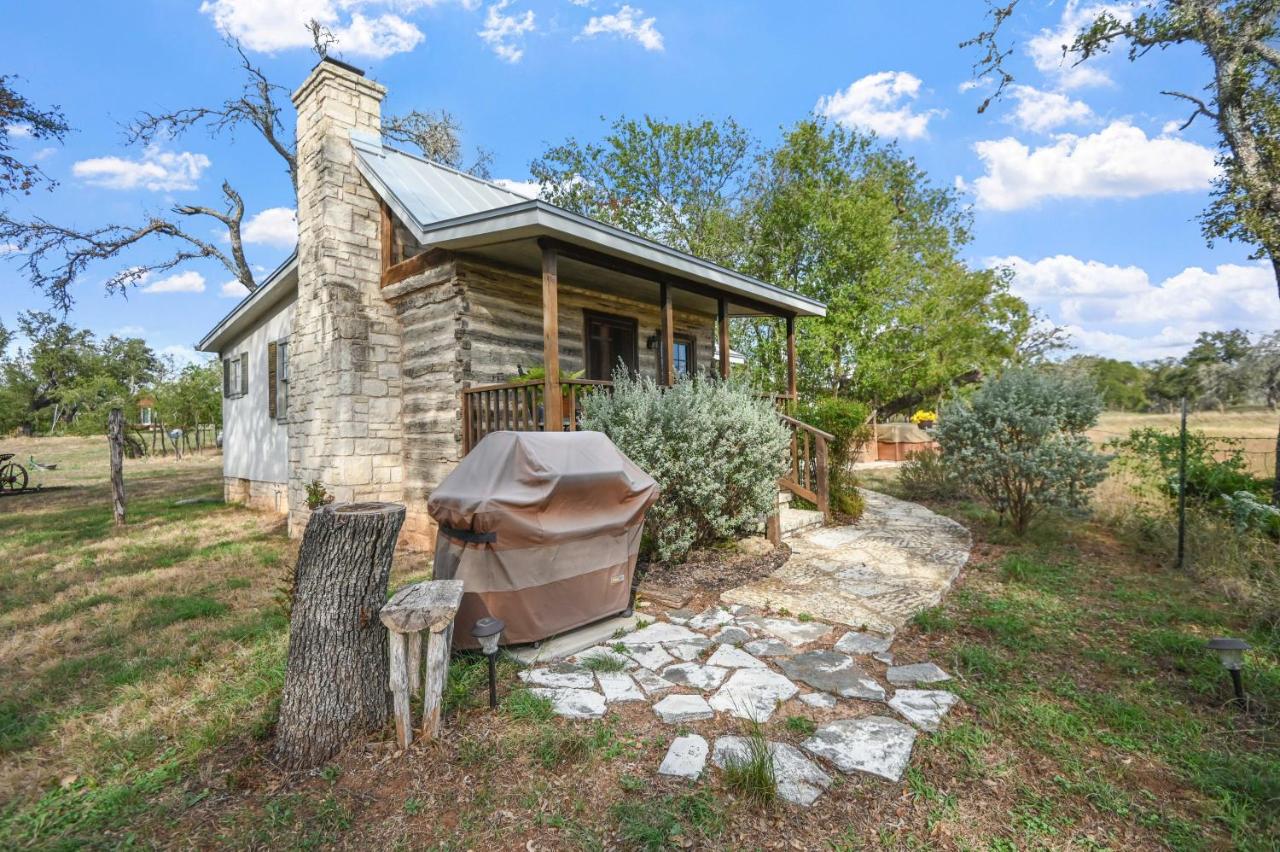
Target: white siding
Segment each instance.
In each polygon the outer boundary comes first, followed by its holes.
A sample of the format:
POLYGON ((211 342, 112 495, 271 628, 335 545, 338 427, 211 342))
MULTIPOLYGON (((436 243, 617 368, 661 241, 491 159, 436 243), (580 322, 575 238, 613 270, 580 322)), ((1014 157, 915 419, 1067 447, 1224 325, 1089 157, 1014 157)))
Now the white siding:
POLYGON ((220 353, 220 359, 234 358, 245 352, 249 360, 247 392, 242 396, 223 399, 223 442, 224 476, 263 482, 288 483, 287 425, 285 421, 270 418, 268 410, 268 375, 267 346, 269 342, 287 340, 290 334, 294 309, 294 299, 289 299, 278 306, 246 335, 220 353))

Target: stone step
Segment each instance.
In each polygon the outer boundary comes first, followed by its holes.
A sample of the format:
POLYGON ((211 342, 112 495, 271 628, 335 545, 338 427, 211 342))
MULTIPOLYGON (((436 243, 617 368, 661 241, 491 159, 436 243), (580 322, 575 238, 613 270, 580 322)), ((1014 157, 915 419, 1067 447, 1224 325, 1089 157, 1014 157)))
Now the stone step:
POLYGON ((820 511, 792 508, 788 505, 779 506, 780 531, 783 538, 792 537, 816 528, 820 528, 823 524, 823 515, 820 511))

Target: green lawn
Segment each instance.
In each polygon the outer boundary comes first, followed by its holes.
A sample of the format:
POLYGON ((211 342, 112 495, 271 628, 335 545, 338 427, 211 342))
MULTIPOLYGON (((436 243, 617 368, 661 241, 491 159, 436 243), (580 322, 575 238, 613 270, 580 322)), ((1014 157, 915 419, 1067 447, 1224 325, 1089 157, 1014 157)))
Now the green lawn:
MULTIPOLYGON (((1203 585, 1141 555, 1088 518, 1048 517, 1025 542, 1014 542, 979 509, 965 504, 939 507, 975 529, 976 556, 943 606, 921 614, 894 647, 899 660, 932 659, 958 676, 954 687, 964 698, 938 734, 921 736, 908 775, 900 785, 843 777, 811 810, 759 805, 716 773, 699 785, 654 779, 654 770, 677 730, 656 722, 648 708, 624 707, 593 723, 565 723, 517 686, 511 666, 502 668, 503 709, 492 715, 484 704, 485 667, 475 656, 460 657, 450 671, 444 739, 397 757, 384 731, 317 773, 286 779, 267 760, 287 634, 279 595, 293 552, 277 520, 220 503, 218 460, 140 462, 129 467, 130 525, 119 533, 111 526, 101 443, 38 445, 37 458, 59 456, 61 491, 0 500, 0 537, 6 544, 0 588, 0 848, 161 847, 306 848, 321 846, 465 849, 760 848, 780 837, 801 849, 1276 848, 1280 830, 1280 639, 1203 585), (1253 703, 1243 715, 1228 705, 1229 683, 1202 641, 1215 634, 1242 635, 1254 645, 1245 679, 1253 703)), ((816 716, 775 713, 767 737, 796 743, 812 729, 816 716)), ((397 561, 395 584, 424 571, 422 558, 408 553, 397 561)))

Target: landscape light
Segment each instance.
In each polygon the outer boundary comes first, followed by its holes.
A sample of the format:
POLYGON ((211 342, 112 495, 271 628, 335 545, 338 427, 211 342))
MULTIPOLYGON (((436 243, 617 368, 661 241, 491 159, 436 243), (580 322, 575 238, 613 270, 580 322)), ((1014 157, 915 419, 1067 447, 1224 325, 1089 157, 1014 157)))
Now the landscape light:
POLYGON ((496 680, 496 661, 500 637, 506 625, 501 620, 490 616, 485 616, 475 622, 471 634, 479 643, 488 661, 490 704, 491 709, 495 709, 497 705, 496 680))
POLYGON ((1245 702, 1245 695, 1243 689, 1241 672, 1244 662, 1244 652, 1251 649, 1249 644, 1243 640, 1234 638, 1220 637, 1211 640, 1207 643, 1207 647, 1216 653, 1224 668, 1228 670, 1231 676, 1236 702, 1242 706, 1245 702))

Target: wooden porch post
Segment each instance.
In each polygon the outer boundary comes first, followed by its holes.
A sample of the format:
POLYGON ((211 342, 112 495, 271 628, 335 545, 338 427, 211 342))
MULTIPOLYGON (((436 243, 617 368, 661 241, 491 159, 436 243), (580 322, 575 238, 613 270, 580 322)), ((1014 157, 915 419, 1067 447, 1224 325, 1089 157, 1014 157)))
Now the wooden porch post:
POLYGON ((730 356, 729 339, 728 306, 727 300, 723 297, 718 297, 718 326, 720 357, 720 377, 727 380, 730 376, 730 356))
POLYGON ((661 350, 659 375, 661 384, 668 386, 673 385, 675 381, 674 362, 674 340, 672 296, 669 284, 664 281, 660 283, 661 321, 661 350))
POLYGON ((559 376, 557 252, 554 246, 541 243, 542 265, 542 286, 544 349, 544 431, 552 432, 563 430, 563 422, 559 376))
POLYGON ((795 399, 797 394, 797 376, 795 330, 795 317, 793 314, 786 317, 787 349, 787 377, 788 395, 791 399, 795 399))

